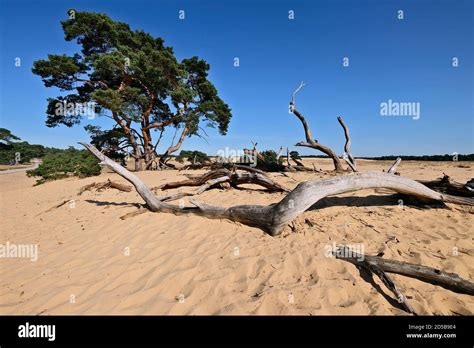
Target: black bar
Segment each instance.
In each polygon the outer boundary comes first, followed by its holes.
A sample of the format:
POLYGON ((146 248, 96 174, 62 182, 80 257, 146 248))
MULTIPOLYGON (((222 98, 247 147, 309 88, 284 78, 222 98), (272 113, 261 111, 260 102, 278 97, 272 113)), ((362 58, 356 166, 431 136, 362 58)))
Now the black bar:
POLYGON ((327 345, 355 345, 408 344, 431 346, 442 344, 451 346, 464 345, 471 347, 474 340, 473 316, 462 317, 458 316, 441 317, 427 316, 403 316, 399 317, 387 316, 320 316, 316 317, 284 316, 186 316, 9 316, 1 316, 0 321, 0 347, 5 348, 15 345, 60 344, 127 344, 132 345, 147 343, 178 344, 219 344, 240 343, 266 344, 273 343, 288 344, 307 343, 314 344, 323 343, 327 345), (19 326, 27 323, 36 325, 55 324, 55 341, 50 341, 46 338, 19 337, 19 326), (457 337, 440 337, 409 338, 406 334, 455 334, 457 337))

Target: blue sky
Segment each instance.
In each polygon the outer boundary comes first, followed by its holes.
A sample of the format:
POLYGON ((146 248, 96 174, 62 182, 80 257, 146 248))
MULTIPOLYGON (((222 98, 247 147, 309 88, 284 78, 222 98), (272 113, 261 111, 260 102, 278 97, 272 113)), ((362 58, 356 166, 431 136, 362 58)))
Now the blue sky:
MULTIPOLYGON (((281 146, 294 148, 294 144, 305 139, 303 130, 298 120, 288 112, 288 103, 292 92, 302 80, 307 84, 296 98, 297 107, 308 119, 315 138, 341 155, 345 138, 336 117, 341 115, 351 130, 354 156, 445 154, 474 152, 473 27, 473 1, 364 1, 267 1, 194 1, 130 0, 126 1, 0 0, 0 125, 29 142, 58 147, 66 147, 89 138, 82 126, 49 128, 45 126, 46 99, 59 94, 53 89, 44 87, 40 78, 30 72, 33 61, 46 58, 48 53, 71 54, 79 49, 75 42, 66 42, 59 22, 66 18, 68 8, 105 13, 115 20, 126 22, 134 29, 140 29, 165 39, 165 44, 172 46, 178 59, 197 55, 211 63, 210 79, 216 86, 222 99, 230 105, 234 114, 226 137, 213 130, 208 131, 207 141, 199 138, 186 138, 183 149, 198 149, 214 155, 219 149, 238 149, 251 146, 251 141, 259 142, 258 149, 277 149, 281 146), (389 101, 420 103, 420 118, 380 116, 380 103, 389 101), (459 67, 452 67, 453 56, 459 59, 459 67), (185 20, 178 19, 179 10, 185 10, 185 20), (398 9, 403 11, 404 20, 397 19, 398 9), (15 67, 15 57, 21 58, 21 67, 15 67), (349 58, 349 67, 343 67, 343 57, 349 58), (234 57, 239 57, 240 67, 234 67, 234 57), (287 13, 294 10, 295 18, 290 20, 287 13)), ((170 144, 173 132, 170 128, 162 142, 160 152, 170 144)), ((108 126, 108 119, 97 118, 91 124, 108 126)), ((320 154, 311 149, 299 148, 301 154, 320 154)))

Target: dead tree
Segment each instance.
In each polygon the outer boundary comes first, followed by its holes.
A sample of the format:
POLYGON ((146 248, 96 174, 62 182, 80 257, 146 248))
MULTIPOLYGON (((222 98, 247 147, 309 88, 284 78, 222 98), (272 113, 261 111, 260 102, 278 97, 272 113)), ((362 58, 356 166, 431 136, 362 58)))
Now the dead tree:
POLYGON ((313 138, 311 130, 308 123, 303 115, 296 109, 295 102, 295 97, 298 92, 305 86, 304 82, 301 82, 300 86, 292 93, 292 97, 290 103, 290 110, 301 122, 304 128, 306 141, 297 143, 295 146, 303 146, 312 148, 320 151, 326 154, 332 159, 336 172, 343 172, 344 170, 340 160, 336 153, 330 148, 322 144, 313 138))
POLYGON ((200 186, 217 179, 223 179, 214 183, 217 184, 223 182, 228 182, 231 186, 236 188, 238 185, 245 184, 255 184, 266 188, 271 192, 289 192, 290 190, 274 181, 267 176, 257 172, 249 172, 245 173, 237 170, 231 171, 224 168, 210 171, 197 178, 195 177, 185 180, 176 182, 168 183, 158 188, 163 190, 187 186, 200 186))
POLYGON ((434 191, 423 185, 411 179, 387 173, 377 172, 358 173, 321 180, 311 180, 301 183, 279 202, 268 206, 248 205, 231 206, 227 208, 216 206, 210 206, 190 199, 194 207, 181 207, 163 202, 135 175, 119 164, 113 161, 89 144, 81 143, 85 147, 100 160, 100 164, 107 166, 132 184, 143 199, 151 211, 178 214, 193 214, 216 219, 227 219, 260 228, 273 236, 279 235, 287 225, 317 202, 325 197, 350 192, 367 189, 385 188, 421 199, 448 203, 474 205, 474 198, 452 196, 434 191))

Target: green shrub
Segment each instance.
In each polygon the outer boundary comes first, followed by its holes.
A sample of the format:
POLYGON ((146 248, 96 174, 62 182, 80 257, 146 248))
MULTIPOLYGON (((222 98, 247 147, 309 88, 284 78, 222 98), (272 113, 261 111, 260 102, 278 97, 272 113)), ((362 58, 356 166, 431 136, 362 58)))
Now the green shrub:
POLYGON ((195 161, 197 163, 205 163, 203 162, 208 161, 211 159, 206 155, 208 154, 198 151, 192 151, 182 150, 178 156, 177 155, 176 160, 182 164, 185 159, 191 162, 195 161))
POLYGON ((48 154, 44 157, 42 162, 37 169, 27 171, 28 176, 36 176, 41 177, 36 184, 41 184, 47 181, 60 179, 72 176, 85 177, 99 175, 101 171, 97 158, 86 150, 78 150, 72 147, 66 150, 58 150, 48 154))
POLYGON ((275 151, 271 150, 266 150, 262 152, 259 153, 264 157, 264 161, 263 161, 259 159, 257 161, 257 169, 260 169, 266 171, 273 172, 282 170, 282 168, 283 158, 281 157, 277 159, 278 154, 275 151))
POLYGON ((289 154, 290 158, 295 159, 301 159, 301 158, 300 154, 296 151, 291 151, 289 154))

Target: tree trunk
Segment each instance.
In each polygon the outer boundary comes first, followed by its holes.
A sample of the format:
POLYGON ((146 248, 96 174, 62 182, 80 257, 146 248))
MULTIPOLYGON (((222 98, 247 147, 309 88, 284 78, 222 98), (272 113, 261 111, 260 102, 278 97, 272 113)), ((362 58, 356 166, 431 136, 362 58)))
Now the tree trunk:
POLYGON ((134 152, 133 156, 135 160, 135 171, 140 171, 144 170, 144 162, 143 155, 138 144, 135 143, 133 146, 133 152, 134 152))
POLYGON ((185 126, 180 136, 178 141, 175 145, 171 145, 161 157, 160 156, 159 165, 161 167, 165 167, 167 158, 173 153, 179 150, 181 147, 188 130, 187 126, 185 126))

